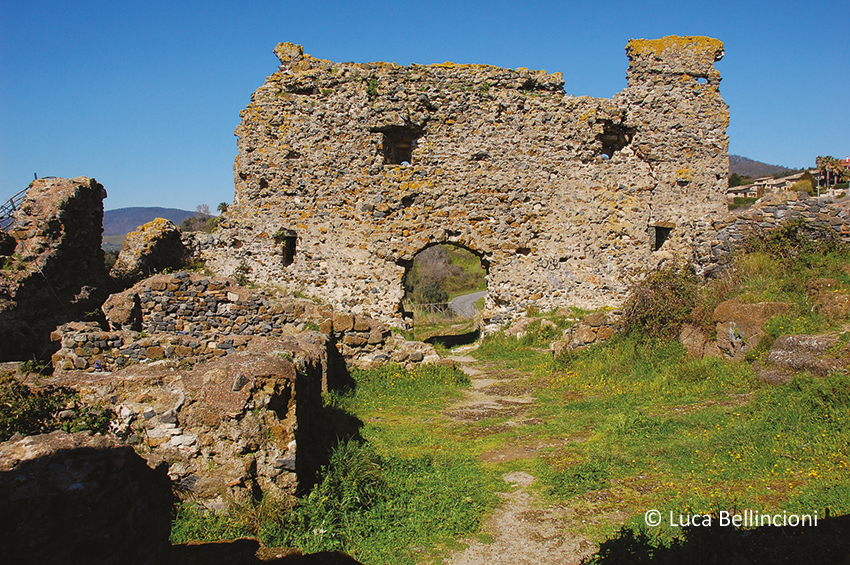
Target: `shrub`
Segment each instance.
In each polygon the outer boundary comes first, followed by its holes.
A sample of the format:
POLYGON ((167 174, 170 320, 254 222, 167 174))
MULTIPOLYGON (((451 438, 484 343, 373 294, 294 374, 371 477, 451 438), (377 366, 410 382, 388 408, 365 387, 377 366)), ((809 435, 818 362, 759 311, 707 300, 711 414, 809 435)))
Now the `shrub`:
POLYGON ((793 262, 804 254, 825 254, 839 250, 843 246, 835 233, 828 229, 824 230, 815 227, 802 220, 793 220, 782 224, 771 232, 760 237, 750 237, 743 243, 743 248, 747 253, 762 252, 773 258, 793 262))
POLYGON ((434 304, 435 303, 448 303, 449 296, 439 283, 433 282, 426 285, 422 291, 421 296, 424 303, 434 304))
POLYGON ((683 323, 689 320, 697 301, 698 285, 699 281, 695 274, 686 267, 666 267, 650 273, 642 280, 633 285, 624 306, 623 322, 625 330, 630 333, 637 333, 664 340, 669 340, 677 337, 683 323))

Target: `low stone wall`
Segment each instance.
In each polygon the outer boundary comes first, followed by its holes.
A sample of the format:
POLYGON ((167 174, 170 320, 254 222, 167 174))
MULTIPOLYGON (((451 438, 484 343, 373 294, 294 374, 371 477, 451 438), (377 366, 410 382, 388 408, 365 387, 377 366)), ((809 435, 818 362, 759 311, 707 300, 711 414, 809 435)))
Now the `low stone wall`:
POLYGON ((169 548, 168 540, 171 523, 172 490, 164 465, 152 468, 128 446, 123 446, 108 438, 81 433, 54 432, 50 434, 28 437, 0 444, 0 545, 5 563, 102 563, 155 564, 163 562, 169 548))
POLYGON ((195 273, 181 272, 171 275, 160 275, 144 280, 120 294, 110 296, 103 308, 110 330, 105 332, 97 323, 72 322, 59 327, 52 336, 62 347, 52 358, 56 370, 113 371, 135 363, 146 363, 165 359, 180 361, 185 367, 245 350, 256 337, 285 338, 307 329, 317 330, 329 336, 339 352, 347 361, 360 364, 381 363, 392 360, 406 363, 433 359, 434 353, 430 346, 391 337, 387 326, 364 316, 335 312, 329 307, 298 299, 278 300, 257 291, 241 287, 228 280, 211 278, 195 273))
POLYGON ((751 236, 769 233, 787 221, 800 220, 806 221, 813 237, 824 237, 829 234, 837 236, 846 242, 850 242, 850 219, 846 210, 838 208, 831 203, 808 197, 805 193, 789 192, 782 192, 767 196, 754 206, 742 213, 730 223, 717 225, 719 229, 716 239, 712 244, 710 253, 697 254, 705 258, 710 257, 710 265, 704 265, 708 273, 728 263, 735 246, 751 236))

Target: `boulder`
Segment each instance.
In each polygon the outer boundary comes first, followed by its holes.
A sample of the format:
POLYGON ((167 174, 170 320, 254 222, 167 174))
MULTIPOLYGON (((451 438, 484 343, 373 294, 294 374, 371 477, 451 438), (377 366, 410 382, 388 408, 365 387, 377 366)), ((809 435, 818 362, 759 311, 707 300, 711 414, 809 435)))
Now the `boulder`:
POLYGON ((767 320, 773 316, 787 312, 790 308, 790 304, 779 302, 766 302, 750 304, 743 304, 737 298, 720 303, 716 308, 711 319, 716 323, 717 338, 716 343, 719 349, 728 357, 738 360, 743 360, 748 352, 756 348, 763 336, 763 327, 767 320))
POLYGON ((130 285, 145 277, 162 271, 169 268, 174 269, 180 268, 191 255, 182 242, 180 230, 169 220, 158 218, 141 226, 136 230, 127 235, 117 260, 110 272, 111 277, 126 285, 130 285))
POLYGON ((768 355, 768 362, 777 368, 794 371, 807 371, 813 374, 822 376, 842 365, 841 360, 835 355, 829 355, 828 351, 839 343, 839 338, 835 333, 819 335, 799 335, 781 336, 775 342, 768 355))

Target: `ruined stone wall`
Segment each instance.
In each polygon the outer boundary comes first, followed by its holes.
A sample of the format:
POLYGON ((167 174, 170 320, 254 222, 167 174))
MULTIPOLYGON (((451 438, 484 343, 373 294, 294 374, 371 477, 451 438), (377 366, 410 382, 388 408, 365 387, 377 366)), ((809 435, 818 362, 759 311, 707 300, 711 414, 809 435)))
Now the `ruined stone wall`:
POLYGON ((52 331, 52 338, 61 347, 51 358, 56 371, 110 372, 135 363, 148 363, 164 360, 175 361, 186 367, 250 349, 252 340, 267 338, 286 340, 305 330, 318 330, 345 362, 367 365, 389 361, 408 362, 432 361, 433 347, 417 342, 406 342, 398 336, 391 336, 388 326, 367 317, 334 311, 331 307, 300 299, 275 299, 258 291, 244 288, 227 281, 189 272, 153 276, 120 293, 111 295, 102 307, 110 330, 106 332, 97 322, 69 322, 52 331))
POLYGON ((73 434, 57 431, 52 433, 11 440, 0 444, 0 545, 5 563, 57 563, 80 564, 100 563, 155 564, 164 562, 167 555, 172 506, 172 492, 164 464, 151 469, 130 447, 104 437, 83 432, 73 434))
POLYGON ((104 188, 94 179, 80 177, 72 179, 39 179, 32 182, 9 228, 8 246, 0 256, 0 360, 22 360, 45 356, 50 347, 49 334, 58 324, 84 317, 85 312, 95 309, 106 296, 107 275, 101 246, 104 188))
POLYGON ((665 261, 711 254, 712 223, 726 213, 725 188, 728 165, 728 110, 718 91, 720 76, 712 64, 723 56, 723 44, 715 39, 669 37, 657 40, 632 40, 628 45, 628 88, 609 100, 565 95, 561 73, 457 64, 415 65, 334 63, 304 55, 301 46, 282 43, 274 49, 282 64, 254 94, 236 131, 239 151, 235 164, 236 200, 222 220, 217 247, 203 251, 209 265, 223 274, 245 273, 250 279, 306 292, 344 309, 402 325, 403 277, 418 250, 440 243, 460 244, 478 254, 489 271, 485 317, 494 322, 517 314, 531 304, 542 310, 566 305, 591 308, 623 301, 628 276, 665 261))

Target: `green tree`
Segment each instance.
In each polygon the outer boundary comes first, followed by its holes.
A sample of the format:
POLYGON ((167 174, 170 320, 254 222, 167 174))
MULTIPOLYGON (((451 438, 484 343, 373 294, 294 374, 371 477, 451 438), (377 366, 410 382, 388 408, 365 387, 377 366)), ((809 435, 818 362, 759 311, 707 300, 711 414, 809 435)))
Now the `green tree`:
POLYGON ((226 212, 228 208, 228 204, 225 202, 221 202, 217 207, 217 211, 220 213, 224 213, 226 212))
POLYGON ((748 176, 742 176, 736 173, 732 173, 728 179, 728 184, 729 188, 747 185, 752 183, 754 177, 748 176))
MULTIPOLYGON (((848 174, 847 169, 842 161, 830 156, 818 156, 816 159, 816 168, 825 176, 826 180, 825 187, 828 189, 842 179, 846 179, 848 174)), ((818 197, 819 195, 819 189, 820 185, 818 183, 818 197)))
POLYGON ((182 231, 187 232, 200 231, 210 233, 217 227, 217 218, 211 216, 209 206, 205 204, 197 205, 196 211, 194 216, 187 218, 181 223, 179 227, 182 231))

